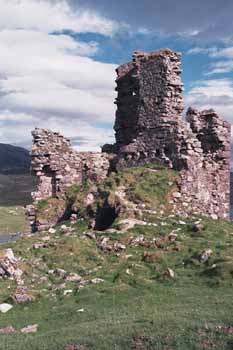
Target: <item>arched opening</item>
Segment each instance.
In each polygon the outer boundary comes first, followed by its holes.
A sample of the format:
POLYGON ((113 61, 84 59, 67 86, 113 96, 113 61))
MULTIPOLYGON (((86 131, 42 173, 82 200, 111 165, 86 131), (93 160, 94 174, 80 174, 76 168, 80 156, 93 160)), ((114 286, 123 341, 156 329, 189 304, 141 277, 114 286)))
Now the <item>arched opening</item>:
POLYGON ((99 210, 96 217, 95 228, 95 230, 103 231, 111 227, 118 215, 117 214, 116 209, 115 207, 105 206, 100 209, 99 210))

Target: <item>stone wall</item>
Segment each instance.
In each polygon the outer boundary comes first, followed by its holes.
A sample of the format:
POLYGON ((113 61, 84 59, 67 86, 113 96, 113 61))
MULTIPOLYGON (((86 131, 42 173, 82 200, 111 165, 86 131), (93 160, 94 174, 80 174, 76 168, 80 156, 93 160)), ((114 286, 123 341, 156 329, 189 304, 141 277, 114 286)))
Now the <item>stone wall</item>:
POLYGON ((36 128, 32 133, 33 137, 33 144, 31 154, 31 167, 33 175, 37 176, 38 180, 38 184, 37 191, 32 194, 34 201, 37 201, 51 197, 57 197, 62 195, 68 187, 74 184, 80 185, 87 179, 93 180, 95 182, 100 182, 108 175, 110 164, 110 156, 104 153, 78 152, 72 148, 70 141, 58 133, 55 133, 48 130, 36 128))
MULTIPOLYGON (((38 179, 38 189, 33 195, 34 202, 52 197, 61 199, 67 187, 73 184, 82 184, 86 179, 90 179, 94 182, 100 182, 112 171, 123 168, 158 161, 180 172, 178 184, 178 191, 173 194, 171 201, 177 214, 186 215, 193 213, 210 215, 214 218, 220 218, 229 219, 230 211, 230 125, 224 121, 212 110, 208 110, 200 112, 195 109, 189 108, 187 112, 186 120, 181 116, 184 109, 184 103, 182 94, 183 86, 181 79, 181 55, 168 49, 164 49, 148 54, 141 52, 135 52, 131 62, 121 65, 117 70, 117 86, 118 96, 116 100, 117 108, 115 125, 116 141, 115 145, 104 145, 102 153, 79 153, 72 148, 70 142, 60 134, 41 129, 33 130, 32 165, 32 170, 38 179)), ((33 224, 36 220, 36 212, 33 206, 28 211, 33 224)))
POLYGON ((32 193, 33 201, 33 205, 27 206, 27 212, 33 231, 44 229, 55 224, 64 216, 67 209, 66 204, 63 200, 64 194, 67 188, 73 185, 81 185, 86 180, 90 180, 96 183, 100 182, 108 175, 110 167, 111 156, 105 153, 79 152, 72 148, 70 141, 58 133, 43 129, 36 128, 32 133, 33 139, 33 143, 31 153, 31 168, 32 174, 36 176, 38 180, 37 187, 37 191, 32 193), (53 216, 50 220, 46 219, 39 219, 37 214, 36 205, 39 201, 48 199, 49 198, 59 199, 55 203, 60 206, 57 209, 57 216, 53 216))
POLYGON ((182 117, 184 106, 182 93, 183 87, 180 76, 181 72, 181 55, 168 49, 163 49, 149 54, 141 52, 134 53, 132 61, 121 66, 117 69, 117 86, 118 96, 116 101, 117 107, 115 126, 116 136, 116 146, 118 157, 118 168, 126 167, 156 161, 160 161, 172 168, 181 171, 181 177, 179 183, 179 192, 175 193, 172 201, 178 212, 183 215, 192 212, 203 213, 218 218, 229 218, 230 204, 230 125, 224 121, 212 110, 199 112, 190 108, 187 113, 186 121, 182 117))

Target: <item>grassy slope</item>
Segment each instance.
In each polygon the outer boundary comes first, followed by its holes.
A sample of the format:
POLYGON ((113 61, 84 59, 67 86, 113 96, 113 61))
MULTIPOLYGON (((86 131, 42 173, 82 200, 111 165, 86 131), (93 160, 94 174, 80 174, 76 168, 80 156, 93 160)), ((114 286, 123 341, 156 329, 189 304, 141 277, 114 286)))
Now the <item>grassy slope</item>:
MULTIPOLYGON (((39 329, 35 335, 0 335, 0 349, 34 350, 39 349, 53 350, 66 349, 66 345, 71 343, 84 344, 90 349, 133 349, 140 350, 161 349, 165 350, 176 349, 182 350, 193 349, 233 349, 232 335, 215 329, 220 325, 232 325, 233 306, 232 301, 233 267, 233 224, 221 221, 214 221, 202 218, 205 230, 200 233, 193 233, 191 227, 196 218, 183 219, 180 223, 180 218, 159 214, 150 216, 147 220, 158 226, 138 226, 127 232, 96 232, 97 239, 103 235, 110 237, 110 242, 118 241, 126 245, 126 250, 120 253, 105 253, 98 248, 95 240, 82 240, 81 233, 86 230, 85 222, 81 221, 75 225, 72 236, 65 237, 58 228, 56 235, 50 235, 49 246, 38 250, 31 249, 34 242, 43 242, 43 237, 48 236, 47 232, 28 238, 22 238, 17 243, 5 245, 12 247, 16 255, 24 257, 25 281, 36 298, 35 302, 25 305, 18 305, 0 318, 0 327, 11 324, 18 330, 25 325, 38 323, 39 329), (49 269, 62 268, 69 272, 75 272, 90 280, 96 277, 103 278, 104 282, 98 285, 90 284, 78 291, 74 282, 67 283, 65 289, 72 289, 72 294, 64 296, 62 290, 54 290, 55 286, 59 286, 63 280, 48 273, 49 269), (156 238, 161 240, 160 247, 136 247, 129 244, 130 240, 143 233, 148 240, 156 238), (213 249, 213 255, 206 264, 200 263, 197 257, 200 252, 208 248, 213 249), (179 229, 177 240, 172 242, 162 239, 175 229, 179 229), (175 279, 168 279, 163 275, 168 267, 174 269, 175 279), (46 277, 47 281, 40 279, 46 277)), ((15 287, 12 282, 4 281, 0 283, 0 302, 6 301, 15 287)), ((154 173, 154 181, 160 187, 159 176, 164 186, 164 176, 154 173)), ((143 193, 137 182, 137 198, 143 193)), ((134 190, 129 191, 134 198, 134 190)))
POLYGON ((35 190, 35 179, 28 174, 7 174, 9 175, 0 174, 0 206, 23 206, 31 203, 31 192, 35 190))
POLYGON ((19 232, 24 233, 24 232, 29 230, 29 225, 26 219, 25 214, 24 208, 20 207, 0 207, 0 235, 5 234, 9 234, 19 232))

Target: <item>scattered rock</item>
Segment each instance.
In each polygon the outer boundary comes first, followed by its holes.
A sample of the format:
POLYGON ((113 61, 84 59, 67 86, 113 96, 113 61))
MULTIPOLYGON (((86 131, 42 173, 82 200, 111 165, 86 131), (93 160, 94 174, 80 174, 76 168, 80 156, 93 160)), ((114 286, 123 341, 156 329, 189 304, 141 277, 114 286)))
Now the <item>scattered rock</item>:
POLYGON ((82 279, 79 283, 78 281, 77 290, 79 290, 83 288, 88 284, 90 283, 90 281, 82 279))
POLYGON ((141 220, 138 220, 133 218, 130 218, 122 220, 119 221, 117 226, 119 230, 123 231, 124 232, 135 227, 135 225, 146 225, 146 222, 141 220))
POLYGON ((223 325, 225 326, 216 326, 216 331, 217 331, 229 334, 233 334, 233 326, 227 326, 223 325))
POLYGON ((178 223, 180 225, 186 225, 186 222, 185 222, 181 220, 179 220, 178 223))
POLYGON ((173 195, 174 198, 181 198, 181 196, 182 196, 180 192, 174 192, 173 195))
POLYGON ((52 288, 56 291, 58 291, 66 288, 66 283, 61 283, 63 284, 60 284, 56 286, 54 287, 56 288, 52 288))
POLYGON ((34 300, 34 297, 28 293, 28 289, 25 287, 18 287, 11 297, 13 301, 17 304, 25 303, 26 302, 30 302, 34 300))
POLYGON ((84 309, 82 308, 80 309, 78 309, 77 312, 79 313, 83 313, 84 311, 84 309))
POLYGON ((193 223, 192 230, 192 231, 196 233, 199 232, 203 231, 205 227, 204 226, 203 224, 199 223, 195 223, 194 225, 193 223))
POLYGON ((76 223, 78 219, 78 215, 76 214, 72 214, 70 218, 70 220, 72 224, 76 223))
POLYGON ((59 277, 62 278, 66 278, 67 274, 67 271, 66 271, 62 269, 58 268, 54 270, 54 274, 59 277))
POLYGON ((114 251, 116 252, 121 251, 126 249, 126 246, 122 244, 119 242, 115 242, 113 246, 114 251))
POLYGON ((62 233, 66 235, 70 235, 72 231, 72 228, 65 225, 62 225, 61 228, 62 233))
POLYGON ((92 279, 91 282, 91 283, 95 284, 99 284, 104 282, 104 280, 100 278, 94 278, 96 279, 92 279))
POLYGON ((101 241, 98 244, 99 248, 104 251, 106 251, 104 252, 110 251, 112 250, 112 246, 108 244, 108 243, 110 239, 107 237, 101 237, 101 241))
POLYGON ((21 329, 21 333, 27 334, 30 333, 36 333, 38 330, 38 325, 36 324, 32 325, 29 325, 21 329))
POLYGON ((12 305, 5 303, 1 304, 0 305, 0 312, 2 313, 6 313, 12 309, 14 307, 12 305))
POLYGON ((20 262, 20 258, 16 258, 13 253, 12 249, 7 249, 0 252, 0 278, 8 278, 12 280, 15 280, 18 285, 22 285, 23 283, 22 277, 23 273, 23 272, 19 267, 20 262))
POLYGON ((66 350, 88 350, 86 346, 81 344, 77 344, 79 343, 75 344, 67 344, 66 346, 66 350))
POLYGON ((7 326, 5 327, 0 329, 0 334, 8 334, 15 333, 16 331, 14 327, 12 326, 7 326))
POLYGON ((40 249, 44 248, 48 248, 48 244, 46 243, 38 242, 40 243, 34 243, 33 245, 33 249, 37 250, 40 249))
POLYGON ((169 241, 173 242, 176 241, 176 240, 178 236, 175 232, 176 231, 172 231, 168 236, 169 241))
POLYGON ((145 240, 145 238, 143 234, 140 235, 135 238, 132 238, 131 242, 130 240, 130 245, 135 246, 143 245, 143 244, 145 240))
POLYGON ((207 249, 203 251, 200 255, 199 259, 201 263, 203 263, 207 262, 210 257, 213 253, 214 252, 210 249, 207 249))
POLYGON ((63 293, 64 296, 68 295, 73 293, 73 290, 71 289, 69 290, 65 290, 63 293))
POLYGON ((56 233, 56 229, 52 228, 51 228, 47 231, 51 234, 55 234, 56 233))
POLYGON ((169 268, 165 271, 164 276, 165 276, 169 278, 174 279, 175 278, 175 274, 173 270, 170 268, 169 268))
POLYGON ((96 236, 94 232, 88 231, 89 232, 85 232, 84 235, 88 238, 95 240, 96 238, 96 236))
POLYGON ((44 236, 46 237, 42 237, 42 240, 45 242, 47 242, 51 239, 50 236, 44 236))
POLYGON ((75 273, 69 273, 65 278, 66 281, 69 282, 80 282, 82 279, 83 278, 79 275, 75 273))

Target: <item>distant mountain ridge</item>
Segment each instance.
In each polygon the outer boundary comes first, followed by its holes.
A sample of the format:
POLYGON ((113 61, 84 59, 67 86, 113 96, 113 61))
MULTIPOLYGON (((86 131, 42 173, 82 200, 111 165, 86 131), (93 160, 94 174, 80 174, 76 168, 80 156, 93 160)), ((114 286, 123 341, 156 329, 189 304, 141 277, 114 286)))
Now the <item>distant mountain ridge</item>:
POLYGON ((30 155, 29 151, 21 147, 13 146, 14 145, 0 143, 0 173, 29 173, 30 165, 30 155))

